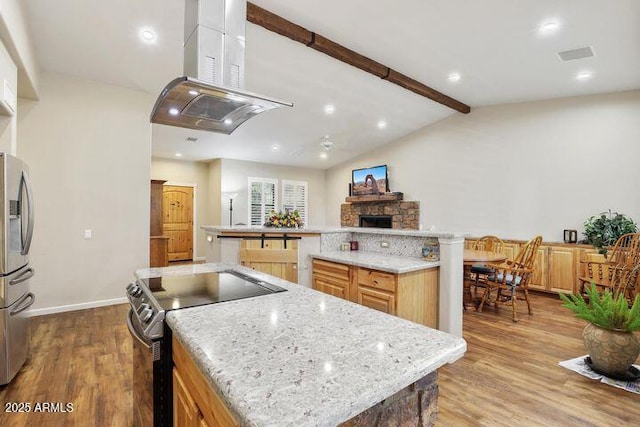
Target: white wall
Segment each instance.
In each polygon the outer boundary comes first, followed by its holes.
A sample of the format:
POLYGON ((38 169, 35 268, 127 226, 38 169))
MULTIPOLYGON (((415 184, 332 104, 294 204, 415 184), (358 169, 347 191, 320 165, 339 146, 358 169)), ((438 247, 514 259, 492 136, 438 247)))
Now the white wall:
MULTIPOLYGON (((248 177, 273 178, 278 179, 278 200, 281 205, 281 188, 283 179, 287 180, 308 181, 309 198, 308 203, 309 216, 306 226, 318 226, 325 225, 325 171, 321 170, 281 166, 262 163, 226 159, 222 159, 221 180, 221 192, 237 192, 238 196, 233 202, 233 223, 248 223, 248 177)), ((221 213, 222 225, 229 225, 229 201, 223 199, 221 213)))
POLYGON ((32 280, 32 290, 36 296, 35 308, 37 313, 52 311, 57 307, 78 304, 93 304, 123 297, 126 284, 132 280, 135 269, 148 266, 149 252, 149 196, 151 129, 148 116, 154 100, 150 95, 120 87, 48 73, 43 73, 40 82, 40 102, 20 100, 18 122, 18 154, 30 167, 35 199, 35 228, 30 260, 37 273, 32 280), (93 239, 84 240, 84 229, 92 229, 93 239))
POLYGON ((391 190, 404 192, 406 200, 419 200, 421 205, 420 222, 425 226, 434 225, 441 230, 469 231, 472 235, 494 234, 507 238, 527 239, 539 233, 548 241, 562 241, 562 229, 578 229, 581 239, 585 218, 608 209, 625 213, 640 221, 640 192, 637 188, 640 180, 640 91, 628 92, 478 108, 468 115, 459 114, 438 122, 381 149, 327 171, 327 224, 339 225, 339 205, 344 202, 352 168, 388 164, 391 190))
POLYGON ((209 225, 213 224, 213 211, 220 208, 220 200, 210 201, 209 180, 209 164, 201 162, 184 161, 156 158, 152 158, 151 167, 151 179, 166 180, 166 185, 195 185, 194 192, 196 205, 194 211, 196 215, 196 220, 194 227, 196 238, 196 242, 194 242, 194 258, 204 257, 206 248, 206 235, 204 231, 200 229, 201 225, 209 225))
MULTIPOLYGON (((17 111, 11 112, 11 108, 17 109, 15 97, 13 97, 9 104, 14 103, 7 109, 4 105, 0 107, 0 152, 4 152, 12 155, 16 155, 17 143, 17 111)), ((17 80, 17 68, 4 45, 0 40, 0 82, 5 85, 11 88, 14 94, 16 94, 17 80)), ((0 86, 0 90, 4 92, 4 89, 0 86)))
POLYGON ((39 69, 34 48, 29 31, 25 11, 23 10, 24 2, 20 0, 0 0, 0 38, 4 43, 18 69, 18 77, 17 92, 19 96, 31 99, 38 99, 39 85, 39 69))

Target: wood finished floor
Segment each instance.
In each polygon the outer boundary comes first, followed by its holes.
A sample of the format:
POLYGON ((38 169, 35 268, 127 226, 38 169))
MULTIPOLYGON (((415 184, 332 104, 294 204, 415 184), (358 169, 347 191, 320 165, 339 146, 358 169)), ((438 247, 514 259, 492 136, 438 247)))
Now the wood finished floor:
MULTIPOLYGON (((599 383, 557 366, 558 361, 582 355, 584 351, 580 336, 584 323, 572 317, 556 298, 533 296, 534 316, 528 317, 523 310, 518 324, 511 321, 510 308, 486 309, 484 313, 466 312, 464 320, 464 336, 469 346, 464 358, 439 370, 440 406, 438 426, 585 426, 612 427, 637 425, 640 418, 640 396, 599 383)), ((131 366, 131 342, 125 323, 126 305, 113 306, 32 318, 32 357, 10 385, 0 388, 0 401, 3 407, 0 413, 0 426, 130 426, 132 421, 131 366), (3 412, 5 402, 51 402, 74 403, 73 413, 40 413, 16 414, 3 412)))

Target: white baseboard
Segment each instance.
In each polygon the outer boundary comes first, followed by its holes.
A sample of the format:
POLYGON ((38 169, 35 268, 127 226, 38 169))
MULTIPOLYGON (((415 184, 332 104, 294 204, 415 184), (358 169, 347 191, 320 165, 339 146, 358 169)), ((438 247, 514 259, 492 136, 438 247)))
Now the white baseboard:
POLYGON ((80 310, 99 307, 127 303, 128 299, 124 297, 119 298, 82 303, 67 305, 37 309, 29 310, 27 312, 28 316, 31 317, 39 316, 57 313, 80 310))
POLYGON ((198 256, 200 257, 195 257, 194 256, 193 261, 204 261, 207 259, 203 256, 198 256))

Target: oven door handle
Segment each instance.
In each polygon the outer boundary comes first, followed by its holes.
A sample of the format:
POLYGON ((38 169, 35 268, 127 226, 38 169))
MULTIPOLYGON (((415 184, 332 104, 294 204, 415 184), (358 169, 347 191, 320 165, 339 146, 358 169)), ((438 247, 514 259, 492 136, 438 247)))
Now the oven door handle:
POLYGON ((127 315, 127 326, 132 337, 138 341, 141 345, 150 350, 151 346, 149 343, 146 342, 146 341, 138 332, 133 323, 132 317, 133 315, 133 310, 131 307, 127 315))

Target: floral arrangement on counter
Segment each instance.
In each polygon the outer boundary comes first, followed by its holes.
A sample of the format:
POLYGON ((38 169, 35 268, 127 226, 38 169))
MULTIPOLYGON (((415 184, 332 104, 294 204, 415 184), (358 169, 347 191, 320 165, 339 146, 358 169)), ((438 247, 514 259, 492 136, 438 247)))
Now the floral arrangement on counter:
POLYGON ((264 224, 265 227, 288 228, 299 228, 303 226, 303 221, 297 209, 291 212, 286 209, 283 211, 271 211, 267 220, 264 224))

